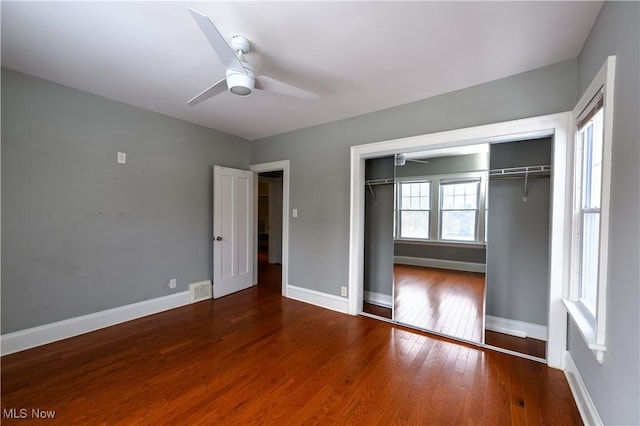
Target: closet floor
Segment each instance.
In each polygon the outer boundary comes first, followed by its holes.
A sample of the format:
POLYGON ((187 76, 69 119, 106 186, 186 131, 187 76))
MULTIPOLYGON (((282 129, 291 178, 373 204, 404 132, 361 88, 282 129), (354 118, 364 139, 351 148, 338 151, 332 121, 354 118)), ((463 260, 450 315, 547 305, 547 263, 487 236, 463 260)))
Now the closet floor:
POLYGON ((401 323, 470 341, 481 343, 483 328, 485 281, 485 274, 394 264, 394 286, 395 290, 394 311, 395 320, 401 323))
POLYGON ((532 356, 544 359, 546 358, 546 341, 529 338, 521 338, 487 330, 485 332, 485 344, 506 349, 532 356))

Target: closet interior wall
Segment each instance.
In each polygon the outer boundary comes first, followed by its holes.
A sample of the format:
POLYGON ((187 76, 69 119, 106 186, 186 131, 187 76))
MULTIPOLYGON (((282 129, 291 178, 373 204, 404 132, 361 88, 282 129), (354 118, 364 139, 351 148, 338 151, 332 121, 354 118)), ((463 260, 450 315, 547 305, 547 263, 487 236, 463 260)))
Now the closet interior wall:
POLYGON ((389 183, 380 183, 367 185, 365 196, 364 268, 364 300, 369 303, 390 308, 393 303, 393 265, 394 249, 393 245, 394 203, 394 156, 366 160, 365 167, 365 181, 376 181, 389 179, 389 183))
MULTIPOLYGON (((502 319, 513 320, 544 326, 548 326, 548 277, 550 194, 550 184, 549 173, 537 175, 528 175, 525 200, 525 174, 506 177, 493 177, 489 180, 488 203, 489 208, 487 230, 487 270, 486 315, 502 319)), ((547 138, 534 140, 491 144, 490 170, 529 166, 551 165, 552 139, 547 138)))

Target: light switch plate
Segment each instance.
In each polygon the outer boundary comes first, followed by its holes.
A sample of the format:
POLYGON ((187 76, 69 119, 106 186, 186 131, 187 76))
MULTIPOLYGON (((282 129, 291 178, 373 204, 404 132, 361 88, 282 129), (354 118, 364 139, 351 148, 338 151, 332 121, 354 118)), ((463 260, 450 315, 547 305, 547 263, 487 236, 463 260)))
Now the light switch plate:
POLYGON ((292 209, 292 216, 293 218, 297 218, 298 216, 298 209, 294 209, 296 208, 292 209))
POLYGON ((121 164, 126 164, 126 153, 122 152, 118 152, 117 155, 117 162, 121 164))

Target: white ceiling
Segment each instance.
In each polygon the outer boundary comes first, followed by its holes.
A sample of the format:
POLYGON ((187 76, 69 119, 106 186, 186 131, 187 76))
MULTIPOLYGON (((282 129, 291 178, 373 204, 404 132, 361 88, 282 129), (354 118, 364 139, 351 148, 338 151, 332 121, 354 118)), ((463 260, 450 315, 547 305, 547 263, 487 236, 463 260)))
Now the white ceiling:
POLYGON ((51 81, 246 138, 250 140, 371 112, 445 93, 577 57, 603 2, 212 2, 2 2, 2 66, 51 81), (188 6, 208 15, 226 38, 239 33, 251 39, 253 51, 246 55, 258 75, 267 75, 321 95, 314 102, 259 91, 244 99, 226 92, 192 108, 185 102, 224 76, 225 70, 188 12, 188 6))

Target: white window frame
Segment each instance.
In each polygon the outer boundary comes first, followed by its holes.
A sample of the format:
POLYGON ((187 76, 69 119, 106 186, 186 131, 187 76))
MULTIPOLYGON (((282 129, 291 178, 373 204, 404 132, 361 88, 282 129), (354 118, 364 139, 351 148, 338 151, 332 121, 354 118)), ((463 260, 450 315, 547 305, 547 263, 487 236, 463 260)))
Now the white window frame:
POLYGON ((419 176, 407 177, 396 177, 396 184, 403 182, 430 182, 431 190, 430 207, 430 224, 429 239, 405 238, 400 238, 400 221, 399 219, 400 211, 398 207, 400 201, 397 188, 396 190, 395 201, 396 208, 395 215, 395 236, 394 240, 405 243, 425 244, 436 245, 478 247, 487 245, 485 236, 486 232, 485 226, 486 202, 488 175, 488 171, 475 171, 438 175, 419 176), (441 194, 440 196, 441 183, 469 182, 467 181, 479 180, 479 196, 476 220, 475 240, 446 240, 441 238, 441 194))
POLYGON ((428 228, 427 230, 428 238, 418 238, 422 241, 431 241, 433 238, 432 226, 433 216, 433 182, 429 179, 401 179, 396 182, 396 193, 395 202, 396 206, 395 215, 395 222, 396 224, 395 235, 397 235, 397 239, 404 240, 408 240, 419 239, 415 237, 403 237, 401 232, 402 228, 402 211, 417 211, 415 209, 402 209, 402 190, 401 188, 403 184, 422 183, 429 183, 429 204, 427 209, 418 209, 418 211, 428 211, 428 228))
POLYGON ((484 240, 484 235, 480 237, 480 219, 484 220, 484 218, 480 211, 480 206, 484 195, 481 187, 483 183, 482 177, 469 177, 471 178, 453 179, 442 179, 439 183, 439 206, 438 210, 439 218, 438 217, 439 227, 438 234, 440 241, 443 241, 455 243, 482 243, 484 240), (443 226, 444 222, 443 213, 446 211, 475 211, 474 237, 473 240, 467 240, 445 239, 443 236, 443 226), (465 183, 477 183, 476 204, 476 209, 444 209, 442 199, 443 195, 442 191, 443 185, 467 184, 465 183))
POLYGON ((606 350, 606 324, 609 226, 609 216, 611 173, 611 156, 613 131, 615 63, 616 57, 610 55, 573 110, 574 135, 572 207, 571 227, 572 231, 571 248, 571 261, 569 291, 563 301, 570 315, 588 346, 593 352, 598 362, 603 363, 606 350), (601 92, 603 97, 603 132, 602 177, 599 235, 599 249, 595 317, 580 300, 580 277, 582 264, 581 249, 582 217, 582 156, 583 152, 578 139, 578 120, 582 118, 594 99, 599 97, 601 92))

